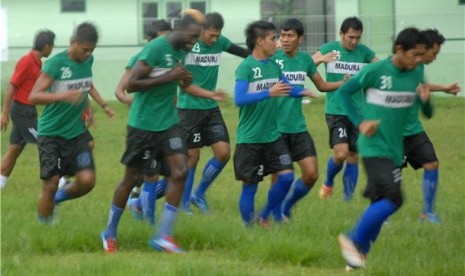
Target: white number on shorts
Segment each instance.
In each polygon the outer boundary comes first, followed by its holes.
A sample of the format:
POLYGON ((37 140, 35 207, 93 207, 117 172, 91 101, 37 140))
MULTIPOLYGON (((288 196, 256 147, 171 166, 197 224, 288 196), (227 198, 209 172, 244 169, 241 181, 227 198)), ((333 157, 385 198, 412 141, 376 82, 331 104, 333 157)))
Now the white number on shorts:
POLYGON ((194 135, 193 142, 194 142, 196 143, 201 141, 201 134, 199 133, 194 133, 194 135))
POLYGON ((341 138, 347 137, 346 129, 344 128, 338 128, 339 136, 341 138))

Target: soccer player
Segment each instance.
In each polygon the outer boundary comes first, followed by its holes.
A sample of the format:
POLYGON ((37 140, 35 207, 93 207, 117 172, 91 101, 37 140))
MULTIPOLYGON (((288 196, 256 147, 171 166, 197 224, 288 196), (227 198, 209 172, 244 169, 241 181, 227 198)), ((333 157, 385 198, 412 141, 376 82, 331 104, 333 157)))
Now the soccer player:
MULTIPOLYGON (((130 107, 134 99, 126 93, 127 83, 132 69, 138 58, 140 53, 138 53, 131 58, 126 66, 125 71, 119 82, 115 91, 115 95, 118 100, 130 107)), ((131 190, 130 198, 138 198, 141 193, 140 187, 144 182, 148 182, 149 184, 146 188, 151 197, 152 190, 156 188, 157 197, 163 197, 167 184, 164 178, 158 181, 155 186, 150 186, 151 184, 155 185, 156 180, 152 178, 154 173, 150 171, 145 172, 148 174, 144 181, 144 176, 139 176, 140 182, 131 190)), ((168 33, 172 30, 169 23, 162 19, 154 21, 149 27, 145 36, 148 42, 158 37, 168 33)), ((154 218, 148 201, 142 201, 148 204, 144 209, 140 201, 133 201, 129 200, 128 204, 136 218, 140 218, 140 215, 143 209, 147 210, 145 217, 148 219, 150 223, 154 222, 154 218)))
MULTIPOLYGON (((424 169, 423 180, 423 187, 424 203, 422 212, 420 214, 420 219, 425 220, 434 224, 440 224, 440 220, 438 216, 434 211, 434 204, 438 180, 438 175, 439 163, 432 143, 423 128, 418 116, 418 109, 414 109, 409 117, 410 120, 404 131, 404 149, 406 161, 412 168, 416 170, 422 167, 424 169)), ((426 36, 427 46, 426 52, 423 57, 423 64, 430 64, 435 60, 445 39, 436 29, 428 29, 421 32, 426 36)), ((428 83, 430 91, 443 91, 454 95, 461 91, 456 83, 446 86, 428 83)))
POLYGON ((95 173, 92 153, 84 136, 86 127, 82 119, 83 112, 88 104, 88 94, 92 85, 92 70, 93 58, 92 53, 96 46, 98 39, 98 32, 93 24, 85 22, 77 26, 73 33, 70 45, 68 49, 54 56, 45 63, 41 74, 34 86, 30 95, 29 99, 32 104, 41 104, 46 105, 38 123, 38 142, 40 165, 40 177, 43 182, 42 193, 39 200, 38 213, 39 222, 48 223, 53 222, 53 212, 55 205, 67 200, 78 198, 86 194, 92 190, 95 184, 95 173), (75 176, 75 181, 65 186, 57 192, 59 178, 64 175, 75 176))
POLYGON ((187 152, 182 133, 178 126, 178 116, 177 111, 173 103, 177 93, 178 84, 189 85, 192 81, 191 75, 182 64, 188 51, 194 46, 200 34, 205 19, 203 14, 197 12, 184 13, 182 18, 174 30, 168 34, 152 41, 143 48, 129 78, 127 88, 129 92, 136 92, 132 103, 129 117, 126 150, 122 157, 122 162, 125 166, 125 173, 121 182, 115 190, 107 227, 101 234, 104 250, 108 252, 117 252, 117 228, 125 206, 132 188, 139 182, 138 176, 142 175, 147 166, 155 159, 159 165, 161 160, 165 159, 169 167, 170 178, 166 194, 166 202, 164 206, 158 228, 158 232, 148 242, 155 250, 177 253, 185 252, 175 242, 173 238, 173 228, 179 203, 180 203, 187 171, 187 152))
POLYGON ((3 189, 6 185, 8 178, 13 170, 17 160, 27 143, 37 143, 37 112, 36 108, 28 99, 35 81, 39 78, 42 66, 41 59, 50 55, 53 49, 54 45, 55 34, 49 30, 42 30, 37 33, 34 40, 33 48, 17 62, 15 69, 8 85, 4 97, 3 110, 0 121, 2 131, 6 130, 11 116, 13 127, 10 136, 10 143, 6 153, 2 158, 1 164, 0 187, 3 189))
POLYGON ((294 179, 294 175, 290 153, 280 134, 278 127, 278 104, 277 97, 286 97, 290 95, 300 97, 308 91, 296 86, 292 86, 285 78, 278 64, 269 58, 275 54, 276 44, 275 24, 264 21, 256 21, 249 24, 245 30, 247 47, 252 53, 237 67, 235 75, 236 80, 235 87, 235 104, 240 107, 239 116, 239 121, 236 134, 236 149, 234 155, 234 168, 236 179, 242 181, 242 190, 239 202, 239 207, 243 223, 247 226, 252 226, 255 220, 255 214, 254 201, 259 182, 263 180, 263 177, 271 173, 277 173, 277 180, 269 190, 267 203, 258 216, 257 220, 262 227, 267 228, 269 224, 267 219, 272 210, 281 203, 288 191, 294 179))
POLYGON ((403 156, 403 131, 408 122, 408 118, 415 105, 421 105, 425 115, 431 116, 432 110, 429 104, 429 91, 423 83, 423 66, 416 66, 422 61, 422 57, 426 50, 426 43, 423 35, 417 28, 406 28, 398 34, 393 46, 393 55, 379 62, 365 66, 360 72, 345 83, 336 93, 336 100, 339 101, 351 121, 359 130, 358 148, 367 174, 367 185, 363 195, 372 201, 357 224, 347 235, 341 233, 338 238, 343 256, 347 262, 348 269, 366 267, 366 256, 369 252, 371 244, 375 241, 385 220, 399 209, 403 202, 401 190, 401 168, 403 156), (365 94, 365 102, 359 106, 351 100, 351 96, 361 91, 365 94))
POLYGON ((221 101, 227 94, 219 90, 215 91, 217 83, 218 71, 223 51, 245 58, 249 54, 248 50, 234 44, 226 37, 221 34, 224 24, 222 16, 218 13, 208 13, 206 17, 206 23, 197 42, 186 57, 186 67, 193 76, 193 84, 180 91, 177 104, 180 120, 180 126, 186 134, 188 153, 188 174, 185 185, 182 202, 182 207, 184 212, 191 214, 190 203, 199 208, 202 213, 208 213, 209 209, 205 196, 206 191, 230 159, 230 148, 228 131, 217 103, 217 100, 221 101), (200 149, 204 146, 211 146, 214 155, 206 164, 202 174, 202 178, 195 191, 191 194, 196 169, 200 156, 200 149))
MULTIPOLYGON (((345 201, 352 198, 358 178, 358 157, 356 143, 358 135, 358 131, 348 119, 341 107, 335 99, 335 91, 326 94, 325 111, 326 122, 328 126, 329 133, 330 145, 333 150, 333 156, 328 160, 324 184, 321 188, 319 194, 320 198, 329 198, 332 194, 334 182, 334 178, 343 167, 345 161, 346 164, 343 176, 344 196, 345 201)), ((359 43, 363 32, 363 23, 356 17, 349 17, 344 20, 340 29, 340 41, 335 41, 324 44, 319 49, 312 57, 318 66, 318 63, 325 60, 325 56, 331 52, 335 53, 335 59, 329 63, 325 63, 327 81, 340 81, 344 79, 346 75, 353 75, 359 71, 366 63, 374 62, 378 60, 373 51, 365 45, 359 43)), ((361 92, 353 97, 355 101, 362 101, 361 96, 361 92)))
MULTIPOLYGON (((303 176, 295 181, 288 195, 284 201, 281 208, 281 204, 274 212, 275 221, 281 221, 282 218, 289 219, 292 206, 309 192, 318 178, 318 172, 317 155, 313 140, 307 129, 305 118, 302 112, 302 102, 300 98, 282 97, 278 99, 278 108, 279 112, 278 121, 278 129, 282 133, 282 137, 289 149, 293 161, 298 162, 303 176)), ((298 48, 303 41, 304 37, 304 28, 302 22, 296 19, 289 19, 281 25, 280 39, 282 47, 278 50, 272 58, 281 68, 285 76, 292 84, 303 87, 307 75, 320 91, 324 92, 336 90, 344 81, 332 82, 325 82, 317 71, 316 67, 311 57, 306 53, 298 50, 298 48)))

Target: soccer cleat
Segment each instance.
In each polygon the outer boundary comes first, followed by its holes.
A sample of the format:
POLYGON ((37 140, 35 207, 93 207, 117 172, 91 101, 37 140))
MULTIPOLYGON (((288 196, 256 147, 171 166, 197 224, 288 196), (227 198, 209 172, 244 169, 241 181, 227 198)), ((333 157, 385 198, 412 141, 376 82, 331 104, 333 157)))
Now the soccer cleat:
POLYGON ((101 238, 103 245, 104 251, 107 253, 116 253, 117 251, 117 242, 116 238, 112 237, 107 237, 104 232, 101 233, 101 238))
POLYGON ((326 199, 330 197, 331 197, 333 190, 333 188, 326 185, 323 185, 320 190, 319 193, 319 197, 322 199, 326 199))
POLYGON ((340 246, 342 255, 343 257, 346 261, 348 266, 352 267, 353 268, 365 268, 366 266, 366 258, 365 254, 364 254, 358 250, 352 240, 347 237, 346 235, 342 234, 340 234, 337 238, 340 246))
POLYGON ((256 224, 257 224, 262 228, 266 230, 270 228, 270 224, 268 220, 266 219, 260 218, 262 217, 257 217, 255 220, 256 224))
POLYGON ((282 223, 286 223, 285 224, 292 222, 290 220, 290 215, 288 215, 282 214, 282 223))
POLYGON ((143 214, 142 210, 139 209, 136 204, 138 199, 136 198, 130 198, 127 203, 127 207, 128 207, 135 220, 142 220, 143 218, 143 214))
POLYGON ((160 237, 155 237, 149 240, 149 245, 154 249, 161 252, 174 253, 185 253, 185 251, 178 245, 176 243, 172 237, 170 236, 164 236, 162 237, 158 236, 160 237))
POLYGON ((439 217, 435 213, 431 212, 425 212, 427 213, 421 212, 419 216, 420 221, 426 221, 437 225, 441 224, 441 221, 439 217))
POLYGON ((190 198, 190 202, 199 209, 202 213, 207 214, 210 212, 208 205, 205 199, 205 198, 200 197, 193 193, 190 198))

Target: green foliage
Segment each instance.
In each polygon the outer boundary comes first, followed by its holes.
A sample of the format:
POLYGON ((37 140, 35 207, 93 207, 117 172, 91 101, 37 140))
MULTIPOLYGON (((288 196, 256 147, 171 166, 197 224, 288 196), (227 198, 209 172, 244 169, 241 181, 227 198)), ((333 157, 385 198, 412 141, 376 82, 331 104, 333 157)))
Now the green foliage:
MULTIPOLYGON (((6 188, 1 191, 1 274, 6 275, 276 275, 344 275, 344 264, 336 240, 337 234, 350 228, 369 203, 361 195, 366 179, 362 169, 356 194, 352 202, 346 204, 342 199, 341 175, 336 178, 335 193, 331 199, 323 201, 318 198, 317 193, 324 179, 326 163, 331 153, 328 147, 328 136, 324 116, 324 98, 319 98, 303 108, 318 151, 320 179, 309 195, 296 206, 291 223, 280 226, 274 225, 267 231, 260 228, 246 229, 242 226, 238 206, 241 185, 234 177, 232 160, 209 190, 207 195, 212 215, 201 215, 198 211, 191 216, 179 213, 175 231, 176 240, 189 252, 183 256, 158 253, 149 248, 147 241, 153 231, 149 225, 134 221, 128 211, 123 215, 118 234, 120 250, 117 254, 109 255, 103 252, 99 235, 105 227, 114 190, 123 175, 123 167, 119 162, 125 143, 127 107, 115 102, 109 104, 118 112, 115 120, 108 120, 96 105, 97 125, 91 130, 97 143, 94 153, 97 169, 97 185, 92 192, 80 199, 64 202, 58 209, 58 224, 51 226, 39 225, 37 219, 37 205, 41 187, 37 150, 34 145, 28 145, 19 160, 6 188)), ((465 185, 463 169, 465 164, 465 102, 463 98, 434 98, 436 115, 432 120, 424 122, 425 128, 434 144, 441 163, 437 210, 444 223, 439 226, 419 222, 417 218, 422 206, 421 180, 423 172, 406 169, 403 176, 403 188, 406 199, 404 205, 384 227, 368 259, 368 268, 353 275, 465 275, 463 261, 465 257, 464 228, 465 206, 463 199, 465 185)), ((233 151, 238 112, 231 100, 221 106, 230 131, 233 151)), ((264 204, 270 181, 268 177, 259 187, 256 199, 256 210, 264 204)), ((196 179, 198 180, 203 166, 211 156, 211 150, 204 148, 196 179)), ((9 132, 2 134, 2 154, 7 150, 9 132)), ((163 199, 157 202, 159 216, 163 199)))

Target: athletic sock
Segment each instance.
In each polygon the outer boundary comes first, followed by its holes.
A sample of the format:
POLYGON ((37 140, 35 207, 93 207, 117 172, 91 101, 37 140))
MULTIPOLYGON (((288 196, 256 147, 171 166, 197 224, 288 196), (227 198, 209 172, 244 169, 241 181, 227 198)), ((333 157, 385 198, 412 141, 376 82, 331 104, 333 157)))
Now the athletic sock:
POLYGON ((139 201, 141 205, 142 208, 143 218, 153 225, 155 221, 155 213, 156 191, 156 183, 145 180, 144 183, 143 189, 141 194, 137 201, 139 201))
POLYGON ((120 219, 124 211, 124 208, 120 208, 112 204, 110 211, 109 217, 106 230, 105 231, 105 236, 108 237, 112 237, 116 238, 117 236, 117 230, 120 219))
POLYGON ((7 176, 0 175, 0 188, 2 189, 6 186, 8 178, 7 176))
POLYGON ((356 244, 360 246, 362 251, 366 254, 369 252, 371 243, 375 242, 378 235, 385 220, 387 220, 390 215, 397 211, 399 207, 391 201, 384 198, 373 203, 369 205, 365 212, 356 226, 349 232, 349 236, 356 244))
POLYGON ((344 200, 349 201, 352 199, 355 189, 358 178, 358 163, 353 164, 351 163, 346 163, 346 164, 343 176, 344 200))
POLYGON ((243 184, 242 186, 242 190, 239 201, 239 208, 241 215, 243 221, 246 226, 252 226, 254 222, 254 217, 255 213, 254 208, 254 201, 255 195, 257 191, 258 186, 257 182, 252 184, 243 184))
POLYGON ((157 182, 155 191, 156 193, 156 199, 158 199, 164 196, 165 196, 165 194, 167 186, 167 182, 165 178, 163 178, 157 182))
POLYGON ((221 172, 225 165, 217 160, 217 159, 213 157, 208 162, 205 167, 203 171, 202 178, 194 194, 198 197, 203 198, 205 197, 205 193, 208 188, 214 180, 219 174, 221 172))
POLYGON ((158 236, 172 236, 174 222, 175 222, 177 211, 178 208, 165 202, 164 207, 161 216, 160 222, 160 226, 158 236))
POLYGON ((270 189, 268 193, 268 198, 267 202, 262 210, 258 216, 262 219, 267 220, 269 215, 274 208, 281 205, 283 200, 287 194, 292 183, 294 179, 294 173, 292 172, 279 175, 278 176, 277 180, 270 189))
POLYGON ((190 197, 192 190, 193 183, 194 181, 196 167, 192 168, 189 168, 188 170, 188 174, 186 178, 185 183, 184 190, 182 198, 182 208, 185 210, 189 210, 190 201, 190 197))
POLYGON ((54 203, 57 204, 64 201, 71 199, 71 197, 70 196, 66 194, 65 189, 59 189, 56 193, 54 199, 54 203))
POLYGON ((308 194, 311 189, 311 188, 304 184, 303 183, 301 178, 299 178, 293 185, 290 191, 290 192, 284 200, 282 206, 282 212, 286 217, 290 217, 290 212, 291 208, 295 205, 295 203, 306 195, 308 194))
POLYGON ((326 179, 324 183, 327 186, 332 188, 334 184, 334 178, 337 174, 342 169, 343 165, 343 163, 342 163, 338 165, 334 162, 333 157, 330 157, 327 164, 327 170, 326 179))
POLYGON ((424 170, 423 181, 424 206, 423 212, 426 213, 432 213, 434 209, 434 204, 435 198, 438 182, 438 169, 433 169, 435 170, 424 170))

